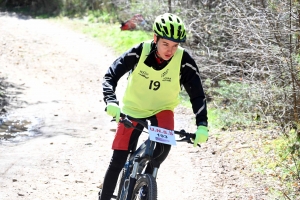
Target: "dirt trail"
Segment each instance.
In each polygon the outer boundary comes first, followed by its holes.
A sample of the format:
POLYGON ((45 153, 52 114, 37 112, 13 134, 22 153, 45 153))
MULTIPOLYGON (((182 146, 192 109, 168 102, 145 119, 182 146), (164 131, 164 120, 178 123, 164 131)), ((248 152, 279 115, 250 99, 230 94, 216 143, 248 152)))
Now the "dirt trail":
MULTIPOLYGON (((98 187, 102 180, 112 152, 110 148, 114 135, 110 130, 114 125, 103 111, 105 106, 102 100, 101 82, 104 73, 115 58, 114 52, 93 39, 69 29, 62 25, 45 20, 27 19, 5 13, 0 13, 0 77, 4 77, 11 86, 8 90, 15 100, 7 109, 10 119, 19 119, 31 121, 34 125, 34 131, 40 136, 16 143, 0 143, 0 200, 7 200, 24 199, 29 200, 53 200, 97 199, 98 187)), ((247 150, 258 143, 246 144, 254 138, 238 137, 229 133, 226 138, 220 141, 211 136, 209 143, 198 149, 186 144, 179 144, 175 147, 159 171, 158 183, 160 200, 257 199, 268 199, 265 193, 266 185, 257 183, 262 179, 247 164, 249 157, 247 150)), ((194 120, 192 113, 184 108, 179 107, 176 111, 176 128, 184 128, 190 131, 196 130, 192 124, 194 120)), ((120 97, 125 84, 123 79, 118 90, 120 97)))

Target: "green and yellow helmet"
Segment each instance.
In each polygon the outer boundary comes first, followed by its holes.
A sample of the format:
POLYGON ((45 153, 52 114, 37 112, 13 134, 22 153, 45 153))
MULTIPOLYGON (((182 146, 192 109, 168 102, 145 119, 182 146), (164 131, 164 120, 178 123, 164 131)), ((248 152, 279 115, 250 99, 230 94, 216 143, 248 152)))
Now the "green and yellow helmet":
POLYGON ((173 14, 168 13, 164 13, 166 14, 160 15, 155 19, 153 26, 153 31, 159 36, 165 39, 167 39, 176 42, 185 42, 186 38, 186 34, 185 27, 182 20, 177 16, 173 14))

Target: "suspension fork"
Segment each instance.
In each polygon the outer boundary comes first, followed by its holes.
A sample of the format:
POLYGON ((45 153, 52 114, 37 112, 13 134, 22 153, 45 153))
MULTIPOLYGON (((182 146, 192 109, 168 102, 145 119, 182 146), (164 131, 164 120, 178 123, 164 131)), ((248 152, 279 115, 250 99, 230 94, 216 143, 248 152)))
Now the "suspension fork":
POLYGON ((139 165, 139 163, 141 160, 140 156, 138 155, 136 155, 134 159, 134 162, 132 172, 129 179, 128 193, 127 194, 126 200, 131 200, 132 195, 134 187, 136 183, 137 179, 137 173, 139 165))

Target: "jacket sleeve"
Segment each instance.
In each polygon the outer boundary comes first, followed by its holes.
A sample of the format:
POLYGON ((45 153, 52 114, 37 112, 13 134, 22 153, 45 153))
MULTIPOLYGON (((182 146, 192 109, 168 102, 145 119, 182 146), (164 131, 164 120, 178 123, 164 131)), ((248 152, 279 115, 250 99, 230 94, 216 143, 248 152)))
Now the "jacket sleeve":
POLYGON ((138 62, 142 49, 142 44, 144 43, 142 43, 138 45, 137 46, 130 49, 128 51, 124 53, 114 61, 105 74, 103 80, 102 84, 103 90, 103 98, 105 103, 111 102, 119 104, 119 102, 116 97, 115 91, 119 80, 124 74, 134 69, 138 62))
POLYGON ((197 126, 202 125, 207 126, 207 120, 208 122, 207 113, 207 107, 205 95, 202 85, 199 71, 198 67, 193 59, 188 52, 184 51, 183 58, 182 56, 181 71, 181 85, 183 85, 190 98, 190 103, 191 101, 193 111, 196 117, 196 124, 197 126))

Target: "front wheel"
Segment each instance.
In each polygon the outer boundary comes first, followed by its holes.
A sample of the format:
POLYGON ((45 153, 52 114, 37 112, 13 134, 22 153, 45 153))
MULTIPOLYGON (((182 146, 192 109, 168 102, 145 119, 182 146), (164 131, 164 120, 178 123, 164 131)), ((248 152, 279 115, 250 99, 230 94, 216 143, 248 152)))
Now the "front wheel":
POLYGON ((133 193, 132 200, 157 200, 157 184, 155 179, 152 175, 148 174, 144 174, 140 176, 140 177, 137 181, 134 188, 133 193))

